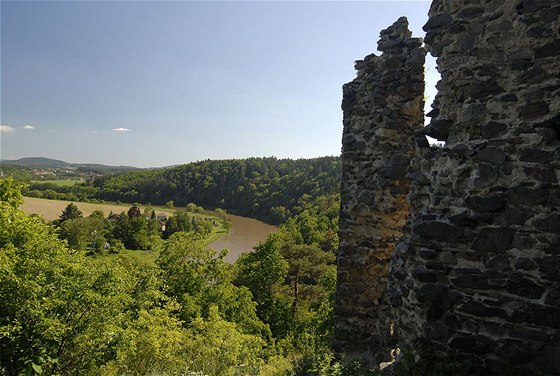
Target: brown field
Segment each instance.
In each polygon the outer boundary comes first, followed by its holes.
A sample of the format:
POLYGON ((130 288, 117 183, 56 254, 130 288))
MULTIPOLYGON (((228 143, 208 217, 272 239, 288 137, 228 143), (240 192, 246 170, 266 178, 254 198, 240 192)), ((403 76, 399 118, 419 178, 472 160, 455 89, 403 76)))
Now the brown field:
MULTIPOLYGON (((55 200, 44 199, 40 198, 24 197, 24 203, 19 207, 27 214, 37 214, 41 216, 46 220, 51 221, 59 218, 60 214, 71 201, 55 200)), ((110 212, 117 213, 125 212, 133 205, 129 204, 125 204, 121 205, 113 204, 74 202, 82 212, 84 216, 89 216, 94 210, 102 210, 107 217, 110 212)), ((171 213, 174 211, 168 209, 164 210, 154 207, 157 212, 166 212, 171 213)), ((140 205, 139 207, 143 210, 146 206, 140 205)))

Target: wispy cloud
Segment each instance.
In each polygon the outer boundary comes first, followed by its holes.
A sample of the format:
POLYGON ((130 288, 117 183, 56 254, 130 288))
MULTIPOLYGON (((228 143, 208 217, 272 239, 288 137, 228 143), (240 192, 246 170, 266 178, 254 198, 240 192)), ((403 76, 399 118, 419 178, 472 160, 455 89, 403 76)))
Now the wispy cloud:
POLYGON ((35 129, 35 127, 31 125, 26 125, 22 127, 27 130, 31 130, 35 129))
POLYGON ((118 132, 126 132, 131 130, 127 128, 120 127, 118 128, 114 128, 111 130, 118 132))
POLYGON ((7 125, 0 125, 0 132, 4 133, 8 133, 14 131, 15 128, 7 125))

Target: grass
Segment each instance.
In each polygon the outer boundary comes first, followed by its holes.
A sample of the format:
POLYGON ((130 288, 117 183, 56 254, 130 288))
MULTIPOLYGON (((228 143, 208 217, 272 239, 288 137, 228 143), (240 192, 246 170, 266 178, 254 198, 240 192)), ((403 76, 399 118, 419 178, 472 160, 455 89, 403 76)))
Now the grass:
MULTIPOLYGON (((61 213, 68 204, 73 201, 44 199, 45 198, 24 197, 24 203, 19 207, 27 214, 38 214, 48 221, 58 219, 61 213)), ((111 211, 117 214, 123 211, 127 212, 132 205, 128 203, 121 204, 113 203, 98 203, 76 202, 74 202, 82 212, 84 216, 89 216, 94 210, 101 210, 107 217, 111 211)), ((142 211, 147 207, 151 208, 157 212, 164 212, 172 215, 176 210, 180 210, 183 208, 175 208, 171 209, 163 206, 149 205, 138 205, 142 211)), ((194 213, 188 213, 198 218, 209 218, 222 222, 219 218, 210 214, 194 213)))
POLYGON ((159 251, 133 250, 126 249, 118 254, 110 253, 101 257, 115 258, 119 258, 124 263, 142 264, 150 266, 155 266, 155 261, 159 255, 159 251))
MULTIPOLYGON (((72 201, 58 200, 53 200, 40 198, 24 197, 24 203, 19 207, 27 214, 37 214, 41 216, 46 220, 51 221, 59 218, 60 215, 64 209, 72 201)), ((89 216, 94 210, 100 210, 104 212, 105 216, 108 216, 111 211, 114 213, 120 213, 123 211, 127 212, 132 205, 128 204, 102 203, 96 203, 74 202, 82 212, 84 216, 89 216)), ((140 205, 140 209, 143 210, 148 206, 140 205)), ((157 211, 163 211, 165 210, 153 207, 157 211)), ((168 208, 165 212, 171 212, 168 208)))
MULTIPOLYGON (((130 203, 98 202, 85 202, 29 197, 24 197, 24 204, 20 207, 27 215, 36 214, 40 215, 46 220, 51 221, 58 218, 63 209, 71 202, 75 203, 83 213, 84 216, 89 216, 94 210, 102 210, 106 216, 112 211, 115 213, 125 212, 134 205, 130 203)), ((173 214, 177 211, 186 209, 181 207, 171 208, 161 205, 143 205, 139 204, 138 207, 142 210, 148 207, 159 212, 164 212, 169 214, 173 214)), ((213 219, 221 222, 221 219, 211 211, 206 210, 202 213, 189 212, 190 215, 199 218, 213 219)), ((64 186, 69 186, 83 182, 75 178, 74 180, 55 180, 35 181, 37 182, 52 183, 64 186)))
POLYGON ((208 245, 219 239, 227 234, 227 230, 222 226, 221 225, 219 226, 214 226, 211 233, 208 236, 205 240, 205 244, 208 245))
POLYGON ((125 250, 118 253, 119 254, 105 252, 101 254, 93 254, 92 257, 104 259, 118 260, 125 265, 146 265, 152 267, 156 266, 155 262, 161 251, 135 250, 125 249, 125 250))
POLYGON ((59 186, 72 186, 78 184, 82 184, 84 181, 80 179, 66 179, 62 180, 33 180, 32 183, 50 183, 59 186))

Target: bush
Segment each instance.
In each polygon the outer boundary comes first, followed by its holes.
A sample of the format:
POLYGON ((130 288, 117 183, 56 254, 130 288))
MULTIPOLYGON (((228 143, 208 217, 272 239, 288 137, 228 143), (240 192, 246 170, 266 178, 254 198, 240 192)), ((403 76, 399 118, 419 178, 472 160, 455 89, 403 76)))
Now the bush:
POLYGON ((119 240, 112 240, 109 244, 109 252, 112 253, 117 254, 121 252, 125 251, 125 247, 123 243, 119 240))
POLYGON ((43 193, 39 190, 34 189, 36 190, 32 190, 28 192, 27 191, 27 196, 30 197, 42 198, 43 197, 43 193))

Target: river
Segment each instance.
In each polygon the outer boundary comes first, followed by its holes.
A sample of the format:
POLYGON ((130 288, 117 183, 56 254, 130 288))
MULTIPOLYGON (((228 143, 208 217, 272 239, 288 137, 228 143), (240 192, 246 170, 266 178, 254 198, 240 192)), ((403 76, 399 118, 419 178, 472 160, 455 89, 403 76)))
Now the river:
POLYGON ((212 243, 208 247, 218 251, 226 248, 230 251, 224 259, 229 262, 235 262, 241 253, 250 252, 258 243, 265 240, 269 234, 278 230, 278 227, 250 218, 227 214, 231 221, 232 225, 228 234, 212 243))

